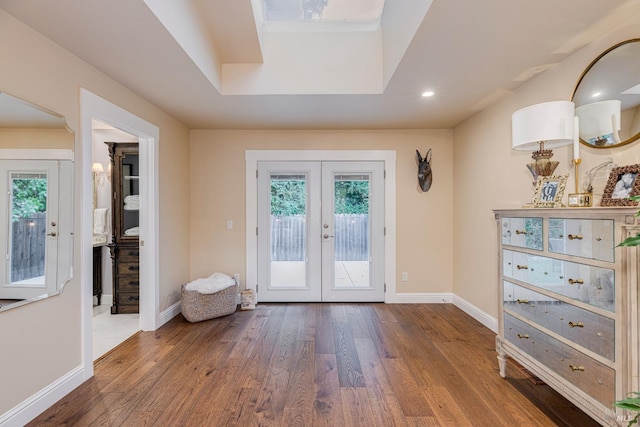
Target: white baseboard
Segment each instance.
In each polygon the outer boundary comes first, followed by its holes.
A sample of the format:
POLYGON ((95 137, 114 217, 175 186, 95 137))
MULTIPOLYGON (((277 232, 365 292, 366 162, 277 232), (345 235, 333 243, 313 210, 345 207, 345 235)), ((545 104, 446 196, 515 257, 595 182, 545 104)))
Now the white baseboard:
POLYGON ((417 304, 432 303, 452 303, 453 298, 453 294, 449 293, 397 293, 393 295, 386 294, 385 299, 385 303, 413 303, 417 304))
POLYGON ((159 325, 156 326, 159 328, 179 314, 181 313, 181 302, 179 301, 170 306, 159 314, 159 325))
POLYGON ((453 304, 460 309, 476 320, 495 333, 499 332, 498 331, 498 322, 496 318, 490 315, 457 295, 453 295, 453 304))
POLYGON ((83 366, 78 366, 18 405, 0 416, 0 427, 19 427, 25 425, 54 404, 85 381, 83 366))
POLYGON ((452 293, 396 293, 395 295, 386 295, 385 302, 390 304, 399 303, 433 304, 434 303, 451 303, 482 324, 497 334, 498 326, 497 319, 460 297, 452 293))

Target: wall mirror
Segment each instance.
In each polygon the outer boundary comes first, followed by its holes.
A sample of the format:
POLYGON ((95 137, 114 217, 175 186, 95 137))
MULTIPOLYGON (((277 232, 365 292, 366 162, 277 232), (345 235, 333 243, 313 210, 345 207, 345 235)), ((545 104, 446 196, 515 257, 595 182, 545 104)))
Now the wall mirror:
POLYGON ((60 294, 72 275, 73 241, 73 159, 74 134, 67 126, 65 117, 0 91, 0 205, 0 312, 60 294))
POLYGON ((576 114, 579 118, 580 143, 595 148, 611 148, 626 145, 640 138, 640 39, 632 39, 617 44, 596 57, 582 74, 575 88, 572 99, 576 108, 576 114))

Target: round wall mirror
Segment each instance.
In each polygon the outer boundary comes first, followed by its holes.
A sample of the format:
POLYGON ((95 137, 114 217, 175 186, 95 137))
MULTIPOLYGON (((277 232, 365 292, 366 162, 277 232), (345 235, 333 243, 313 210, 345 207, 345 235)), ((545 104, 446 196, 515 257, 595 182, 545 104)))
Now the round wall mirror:
POLYGON ((632 39, 617 44, 604 52, 591 62, 579 79, 572 97, 579 120, 580 143, 595 148, 611 148, 625 145, 640 139, 640 39, 632 39))

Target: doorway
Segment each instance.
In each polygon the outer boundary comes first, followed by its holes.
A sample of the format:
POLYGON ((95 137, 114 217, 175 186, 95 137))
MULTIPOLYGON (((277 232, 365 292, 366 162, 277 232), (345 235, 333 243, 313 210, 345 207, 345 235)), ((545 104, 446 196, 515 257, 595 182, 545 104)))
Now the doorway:
POLYGON ((97 120, 137 137, 139 142, 140 156, 140 180, 140 222, 140 310, 138 330, 155 331, 160 325, 158 278, 159 274, 158 221, 158 152, 159 128, 127 111, 82 88, 80 94, 82 141, 82 157, 76 170, 83 183, 79 186, 81 203, 81 257, 82 308, 83 346, 82 361, 85 379, 93 376, 93 335, 92 330, 93 298, 91 286, 92 280, 92 245, 91 240, 93 224, 92 189, 92 156, 93 120, 97 120))
POLYGON ((258 298, 262 301, 346 302, 384 301, 384 161, 328 161, 272 162, 258 162, 258 298))
MULTIPOLYGON (((140 330, 140 318, 138 313, 122 313, 114 314, 114 305, 119 302, 118 295, 113 293, 114 286, 113 263, 112 251, 114 231, 112 227, 112 220, 119 210, 113 209, 114 180, 112 171, 113 167, 109 152, 109 143, 138 143, 138 138, 134 135, 120 130, 95 118, 92 122, 92 160, 93 182, 93 291, 93 357, 95 361, 115 347, 140 330)), ((135 211, 135 217, 138 218, 140 213, 135 211)))

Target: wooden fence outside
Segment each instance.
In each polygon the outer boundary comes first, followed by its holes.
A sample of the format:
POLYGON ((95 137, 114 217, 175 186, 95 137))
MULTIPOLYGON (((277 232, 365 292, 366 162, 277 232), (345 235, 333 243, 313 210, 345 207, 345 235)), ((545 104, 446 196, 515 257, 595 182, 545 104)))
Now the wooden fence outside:
MULTIPOLYGON (((367 214, 337 214, 335 218, 334 236, 335 252, 335 261, 369 261, 369 219, 367 214)), ((306 246, 306 219, 304 215, 284 216, 277 216, 271 215, 271 256, 273 261, 304 261, 306 246)))
POLYGON ((12 223, 11 272, 11 281, 15 282, 45 275, 46 213, 34 213, 30 218, 22 218, 12 223))

